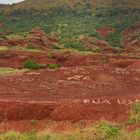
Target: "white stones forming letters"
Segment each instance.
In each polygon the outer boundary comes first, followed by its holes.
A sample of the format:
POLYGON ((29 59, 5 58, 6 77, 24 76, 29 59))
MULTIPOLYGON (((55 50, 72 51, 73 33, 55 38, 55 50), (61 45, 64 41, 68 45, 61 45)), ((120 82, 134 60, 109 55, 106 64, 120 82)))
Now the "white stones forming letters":
POLYGON ((86 99, 82 102, 85 104, 89 104, 102 105, 109 104, 107 105, 112 105, 114 103, 121 105, 125 105, 125 106, 133 104, 135 102, 136 102, 140 101, 140 100, 136 99, 137 100, 122 99, 108 100, 110 99, 101 99, 97 98, 99 99, 86 99))

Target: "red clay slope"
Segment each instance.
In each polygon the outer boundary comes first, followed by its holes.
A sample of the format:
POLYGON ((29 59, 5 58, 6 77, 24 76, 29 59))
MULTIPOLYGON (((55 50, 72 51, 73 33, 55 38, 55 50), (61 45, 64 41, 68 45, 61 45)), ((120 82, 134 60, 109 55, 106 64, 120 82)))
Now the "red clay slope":
MULTIPOLYGON (((20 75, 6 76, 0 76, 0 120, 12 120, 35 119, 51 119, 59 121, 70 120, 74 121, 81 120, 98 120, 104 118, 111 121, 118 121, 116 122, 124 121, 127 117, 125 113, 128 111, 133 102, 140 98, 140 93, 139 95, 140 87, 140 67, 135 67, 136 64, 140 63, 140 61, 138 60, 127 58, 118 58, 106 56, 109 60, 105 62, 104 59, 101 59, 100 63, 96 63, 92 65, 92 63, 85 65, 85 61, 89 60, 94 61, 96 57, 100 57, 95 55, 93 58, 88 56, 81 56, 84 58, 83 65, 80 64, 77 57, 77 61, 71 59, 73 65, 65 66, 57 70, 44 69, 37 71, 29 71, 25 73, 20 75)), ((70 60, 66 60, 65 64, 69 61, 70 64, 70 60)))

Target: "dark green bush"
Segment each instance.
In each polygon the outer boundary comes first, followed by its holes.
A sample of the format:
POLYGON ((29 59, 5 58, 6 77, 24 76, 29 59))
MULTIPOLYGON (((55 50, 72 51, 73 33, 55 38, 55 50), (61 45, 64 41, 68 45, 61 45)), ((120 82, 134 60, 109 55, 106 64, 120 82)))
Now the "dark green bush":
POLYGON ((41 68, 41 65, 36 62, 32 60, 27 60, 24 64, 24 68, 27 69, 32 69, 32 70, 41 68))

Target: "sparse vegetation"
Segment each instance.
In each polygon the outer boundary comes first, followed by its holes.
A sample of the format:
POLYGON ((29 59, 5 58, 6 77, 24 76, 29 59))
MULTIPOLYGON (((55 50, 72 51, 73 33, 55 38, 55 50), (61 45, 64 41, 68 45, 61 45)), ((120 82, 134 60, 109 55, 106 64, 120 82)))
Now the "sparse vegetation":
POLYGON ((26 47, 26 49, 30 49, 28 50, 32 49, 36 49, 35 48, 32 44, 28 44, 26 47))
POLYGON ((98 125, 94 127, 83 129, 78 129, 74 131, 61 133, 54 133, 47 131, 42 132, 38 133, 35 131, 30 132, 26 133, 12 132, 14 131, 3 133, 0 134, 0 140, 131 140, 139 140, 140 134, 140 130, 138 129, 134 131, 129 133, 124 130, 123 130, 117 126, 108 122, 103 122, 98 125))
POLYGON ((33 119, 32 118, 31 123, 32 125, 36 125, 37 124, 37 120, 33 119))
POLYGON ((117 126, 114 125, 110 123, 104 122, 103 122, 99 124, 95 127, 95 133, 97 137, 101 137, 103 139, 108 139, 106 140, 112 139, 116 139, 119 135, 120 137, 121 131, 121 129, 117 126))
POLYGON ((5 46, 0 46, 0 51, 5 51, 9 49, 5 46))
POLYGON ((85 46, 81 41, 66 41, 68 42, 63 42, 64 48, 70 48, 75 49, 80 51, 84 51, 86 47, 85 46))
POLYGON ((25 71, 26 70, 22 70, 11 68, 0 68, 0 76, 5 75, 12 75, 10 74, 14 75, 12 74, 18 74, 25 71))
POLYGON ((131 132, 130 136, 130 140, 139 140, 140 136, 140 128, 136 129, 135 131, 131 132))
POLYGON ((129 117, 127 121, 126 122, 127 126, 128 125, 138 124, 140 121, 140 102, 135 102, 132 107, 129 113, 129 117))
POLYGON ((53 56, 51 52, 48 52, 47 54, 47 58, 52 59, 53 56))
POLYGON ((51 69, 57 69, 61 67, 61 65, 59 64, 48 64, 48 68, 51 69))
POLYGON ((29 47, 25 48, 17 46, 8 47, 6 46, 0 46, 0 51, 8 51, 6 50, 15 51, 15 50, 22 51, 35 52, 42 52, 44 51, 31 47, 27 48, 29 47))

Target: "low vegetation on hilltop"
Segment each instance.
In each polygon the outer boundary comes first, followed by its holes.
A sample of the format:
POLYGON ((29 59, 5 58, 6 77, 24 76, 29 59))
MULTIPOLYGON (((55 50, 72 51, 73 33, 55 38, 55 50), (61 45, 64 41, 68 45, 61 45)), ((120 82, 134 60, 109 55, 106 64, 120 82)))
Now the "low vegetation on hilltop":
POLYGON ((66 0, 45 0, 37 1, 27 0, 18 4, 8 5, 0 5, 0 26, 3 26, 0 29, 1 34, 13 34, 30 31, 33 27, 39 27, 44 30, 47 34, 59 37, 62 40, 66 38, 76 38, 82 35, 96 36, 98 33, 95 31, 98 29, 110 26, 116 30, 110 34, 106 40, 111 46, 116 47, 122 47, 121 40, 122 42, 122 31, 128 27, 134 24, 140 20, 140 1, 138 0, 133 1, 125 0, 86 0, 70 0, 72 1, 66 0))

